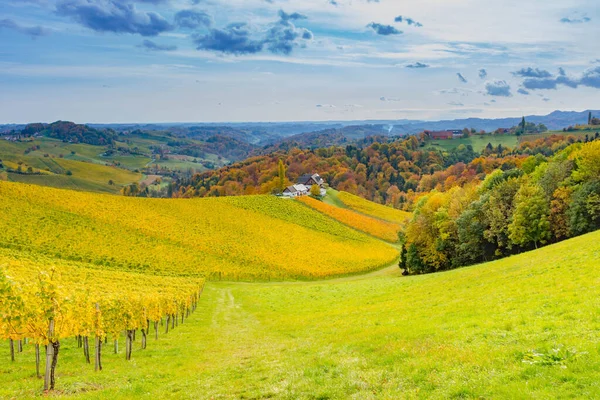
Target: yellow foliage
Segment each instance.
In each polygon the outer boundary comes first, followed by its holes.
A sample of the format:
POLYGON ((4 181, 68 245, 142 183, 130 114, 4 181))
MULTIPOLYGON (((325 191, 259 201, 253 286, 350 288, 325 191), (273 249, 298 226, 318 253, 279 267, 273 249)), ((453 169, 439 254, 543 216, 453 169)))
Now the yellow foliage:
POLYGON ((315 279, 372 270, 390 264, 397 256, 397 252, 388 245, 335 221, 297 202, 269 196, 255 196, 189 199, 156 199, 136 198, 80 192, 6 182, 0 182, 0 247, 23 249, 64 259, 84 262, 115 269, 161 275, 200 276, 210 279, 244 280, 293 279, 315 279))
POLYGON ((339 208, 322 202, 309 197, 300 197, 299 201, 341 222, 354 228, 389 242, 397 242, 399 238, 398 234, 402 229, 400 225, 367 216, 348 209, 339 208))
POLYGON ((91 265, 79 262, 72 262, 23 251, 0 248, 0 304, 4 310, 0 315, 0 339, 10 338, 16 340, 27 337, 42 345, 58 339, 80 335, 104 337, 108 335, 116 338, 125 329, 146 328, 148 321, 159 321, 164 315, 181 315, 190 309, 198 299, 204 283, 203 279, 154 276, 95 268, 91 265), (55 320, 55 331, 53 337, 48 337, 48 324, 50 319, 55 320))
POLYGON ((371 202, 360 197, 346 192, 339 192, 338 197, 343 203, 351 209, 370 216, 387 221, 402 224, 406 224, 411 217, 411 213, 399 210, 386 206, 371 202))

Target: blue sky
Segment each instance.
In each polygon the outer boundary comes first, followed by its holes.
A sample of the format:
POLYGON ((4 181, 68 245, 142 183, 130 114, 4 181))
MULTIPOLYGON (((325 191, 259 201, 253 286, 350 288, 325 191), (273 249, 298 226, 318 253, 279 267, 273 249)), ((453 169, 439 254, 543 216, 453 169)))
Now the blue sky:
POLYGON ((581 110, 600 106, 600 11, 596 0, 253 0, 0 0, 0 123, 65 120, 80 122, 184 122, 402 119, 436 119, 472 117, 497 117, 547 113, 556 109, 581 110))

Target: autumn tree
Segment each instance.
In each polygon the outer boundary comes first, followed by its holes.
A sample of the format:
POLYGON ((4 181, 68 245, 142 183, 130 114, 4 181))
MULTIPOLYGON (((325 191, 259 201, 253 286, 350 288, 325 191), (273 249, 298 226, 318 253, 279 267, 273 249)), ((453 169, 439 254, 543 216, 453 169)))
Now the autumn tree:
POLYGON ((593 141, 582 146, 580 150, 572 153, 571 158, 575 160, 577 169, 573 175, 576 180, 579 181, 600 180, 600 141, 593 141))
POLYGON ((550 205, 550 209, 549 220, 552 232, 555 239, 560 240, 569 237, 570 233, 570 225, 567 213, 573 191, 572 187, 560 187, 554 191, 550 205))
POLYGON ((278 168, 278 188, 280 193, 282 193, 285 188, 286 175, 286 171, 285 166, 282 160, 283 159, 279 159, 278 168))
POLYGON ((313 184, 310 188, 310 195, 314 197, 320 197, 321 195, 321 189, 319 185, 315 184, 313 184))

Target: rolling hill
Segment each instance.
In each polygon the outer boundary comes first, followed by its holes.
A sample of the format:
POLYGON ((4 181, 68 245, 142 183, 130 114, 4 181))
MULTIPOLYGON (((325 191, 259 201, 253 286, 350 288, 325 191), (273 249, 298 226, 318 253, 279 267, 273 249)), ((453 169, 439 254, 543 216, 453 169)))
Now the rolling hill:
POLYGON ((240 280, 313 279, 360 273, 389 265, 397 259, 398 253, 395 248, 338 222, 293 200, 280 199, 273 196, 251 196, 231 198, 183 199, 144 199, 79 192, 5 182, 0 182, 0 246, 26 250, 67 260, 86 262, 106 268, 160 275, 200 276, 212 279, 240 280))

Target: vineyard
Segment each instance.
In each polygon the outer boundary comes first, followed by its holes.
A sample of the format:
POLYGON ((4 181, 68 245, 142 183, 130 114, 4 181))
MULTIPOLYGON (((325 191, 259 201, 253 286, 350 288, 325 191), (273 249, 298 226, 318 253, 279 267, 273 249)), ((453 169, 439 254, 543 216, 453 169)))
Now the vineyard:
POLYGON ((69 191, 4 182, 0 183, 0 246, 30 251, 63 259, 88 263, 106 269, 161 275, 204 277, 211 280, 262 280, 313 279, 352 274, 387 266, 397 259, 398 253, 393 247, 344 225, 297 202, 278 199, 271 196, 251 196, 235 198, 175 199, 142 199, 69 191))
POLYGON ((358 196, 342 191, 337 194, 337 196, 342 203, 353 210, 382 220, 397 223, 402 225, 406 224, 411 217, 410 213, 368 201, 358 196))
POLYGON ((362 214, 349 209, 345 209, 333 206, 309 197, 300 197, 299 201, 314 209, 323 213, 343 223, 356 229, 374 236, 388 242, 394 243, 398 241, 400 232, 402 228, 400 224, 385 221, 362 214))
POLYGON ((145 350, 152 323, 154 340, 159 338, 159 323, 166 332, 183 322, 195 309, 204 284, 204 279, 187 279, 171 277, 155 277, 132 273, 118 272, 95 269, 83 263, 65 261, 37 254, 0 248, 0 339, 9 341, 11 361, 15 362, 15 352, 23 352, 23 346, 31 345, 35 347, 36 377, 41 378, 42 353, 45 353, 44 390, 53 390, 55 386, 55 371, 62 341, 68 338, 74 338, 83 350, 82 362, 91 364, 90 342, 92 340, 94 365, 96 371, 102 370, 102 349, 109 339, 114 343, 114 352, 118 352, 118 341, 121 336, 125 337, 125 357, 130 360, 137 330, 141 333, 141 348, 145 350))

